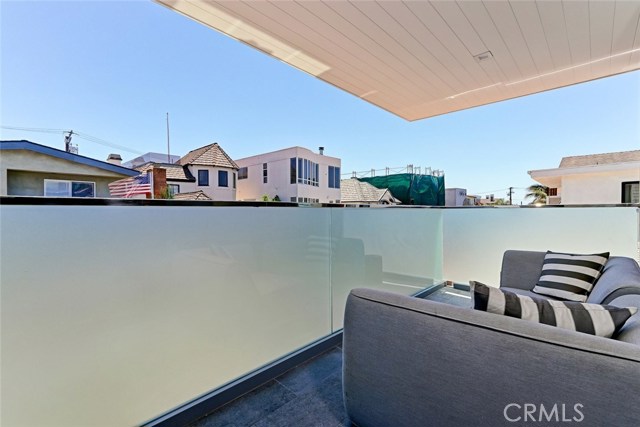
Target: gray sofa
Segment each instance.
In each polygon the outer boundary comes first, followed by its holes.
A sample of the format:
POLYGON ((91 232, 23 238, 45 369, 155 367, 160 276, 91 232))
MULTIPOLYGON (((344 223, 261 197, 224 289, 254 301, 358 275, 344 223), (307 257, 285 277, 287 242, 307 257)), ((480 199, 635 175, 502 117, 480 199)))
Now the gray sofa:
MULTIPOLYGON (((352 422, 360 427, 383 426, 459 427, 517 425, 640 426, 640 313, 635 314, 614 338, 608 339, 518 319, 370 289, 354 289, 348 297, 344 325, 344 395, 347 412, 352 422)), ((587 302, 640 307, 640 266, 631 258, 611 257, 587 302)), ((504 254, 500 286, 521 294, 530 292, 540 275, 545 252, 508 251, 504 254)))

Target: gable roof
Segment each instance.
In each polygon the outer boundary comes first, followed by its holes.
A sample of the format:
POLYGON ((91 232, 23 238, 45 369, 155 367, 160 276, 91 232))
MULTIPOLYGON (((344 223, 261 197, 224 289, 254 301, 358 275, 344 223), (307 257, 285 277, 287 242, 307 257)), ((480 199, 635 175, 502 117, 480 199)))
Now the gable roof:
POLYGON ((202 190, 200 190, 193 192, 179 193, 175 194, 173 198, 175 200, 212 200, 210 197, 205 194, 202 190))
POLYGON ((633 151, 616 152, 597 154, 565 157, 563 157, 558 168, 565 168, 600 165, 605 164, 623 163, 640 161, 640 150, 635 150, 633 151))
POLYGON ((166 170, 166 177, 168 181, 179 181, 196 182, 195 177, 191 173, 186 166, 176 164, 162 163, 148 162, 134 168, 142 173, 146 172, 151 169, 155 167, 161 168, 166 170))
POLYGON ((388 189, 379 189, 369 183, 360 181, 354 178, 341 180, 341 203, 358 202, 367 202, 376 203, 382 200, 386 193, 389 192, 392 200, 396 200, 391 194, 388 189))
POLYGON ((135 176, 140 173, 136 170, 91 158, 73 153, 68 152, 39 144, 26 140, 2 140, 0 143, 0 150, 24 150, 29 151, 88 166, 104 170, 125 176, 135 176))
POLYGON ((190 165, 213 166, 230 168, 235 169, 239 169, 238 165, 233 161, 219 145, 217 142, 191 151, 176 162, 180 165, 190 165))

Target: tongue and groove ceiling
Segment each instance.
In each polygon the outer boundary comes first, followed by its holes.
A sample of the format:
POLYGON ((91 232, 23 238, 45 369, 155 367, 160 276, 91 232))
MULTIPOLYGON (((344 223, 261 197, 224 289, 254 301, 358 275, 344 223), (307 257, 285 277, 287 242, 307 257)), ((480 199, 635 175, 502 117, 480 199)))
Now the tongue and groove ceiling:
POLYGON ((416 120, 640 69, 640 0, 614 1, 534 1, 530 0, 494 1, 345 1, 263 1, 156 0, 157 2, 384 109, 408 120, 416 120))

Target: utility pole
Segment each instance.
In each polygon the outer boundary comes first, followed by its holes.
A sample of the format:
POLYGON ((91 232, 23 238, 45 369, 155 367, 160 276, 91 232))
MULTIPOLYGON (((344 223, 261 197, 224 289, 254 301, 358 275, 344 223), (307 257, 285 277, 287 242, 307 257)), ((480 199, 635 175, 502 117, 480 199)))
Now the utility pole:
POLYGON ((512 205, 512 201, 513 189, 515 187, 509 187, 509 192, 507 194, 509 197, 509 205, 512 205))
POLYGON ((67 152, 71 152, 71 141, 73 133, 73 130, 69 130, 71 131, 68 131, 64 138, 65 146, 65 151, 67 152))

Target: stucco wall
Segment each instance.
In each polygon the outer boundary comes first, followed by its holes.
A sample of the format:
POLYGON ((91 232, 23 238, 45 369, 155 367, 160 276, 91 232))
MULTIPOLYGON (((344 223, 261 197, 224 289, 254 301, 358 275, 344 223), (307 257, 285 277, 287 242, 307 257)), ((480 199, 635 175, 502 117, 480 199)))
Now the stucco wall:
POLYGON ((588 174, 574 175, 567 175, 562 178, 562 183, 561 204, 614 204, 621 203, 621 186, 622 182, 636 181, 640 180, 640 168, 632 168, 627 170, 621 170, 613 172, 588 174))
POLYGON ((1 150, 0 155, 0 195, 44 196, 44 179, 74 180, 96 182, 96 197, 109 197, 108 183, 127 177, 126 175, 117 174, 109 171, 81 164, 26 150, 1 150))
POLYGON ((181 193, 190 192, 201 190, 214 201, 236 201, 236 190, 233 186, 233 174, 236 174, 236 180, 237 178, 237 171, 233 169, 207 166, 189 165, 188 167, 191 173, 196 179, 196 183, 179 183, 181 193), (201 186, 198 180, 198 170, 209 170, 209 186, 201 186), (220 187, 218 180, 218 171, 228 171, 228 187, 220 187))
POLYGON ((278 195, 281 201, 291 201, 292 197, 317 199, 323 203, 340 200, 340 189, 328 188, 328 169, 329 165, 341 167, 341 159, 322 155, 300 147, 291 148, 238 160, 236 162, 239 166, 248 168, 248 179, 238 180, 238 200, 260 200, 262 196, 266 194, 271 198, 278 195), (319 164, 319 186, 300 184, 290 184, 290 161, 292 157, 304 158, 319 164), (268 182, 263 184, 263 163, 268 163, 268 182))

